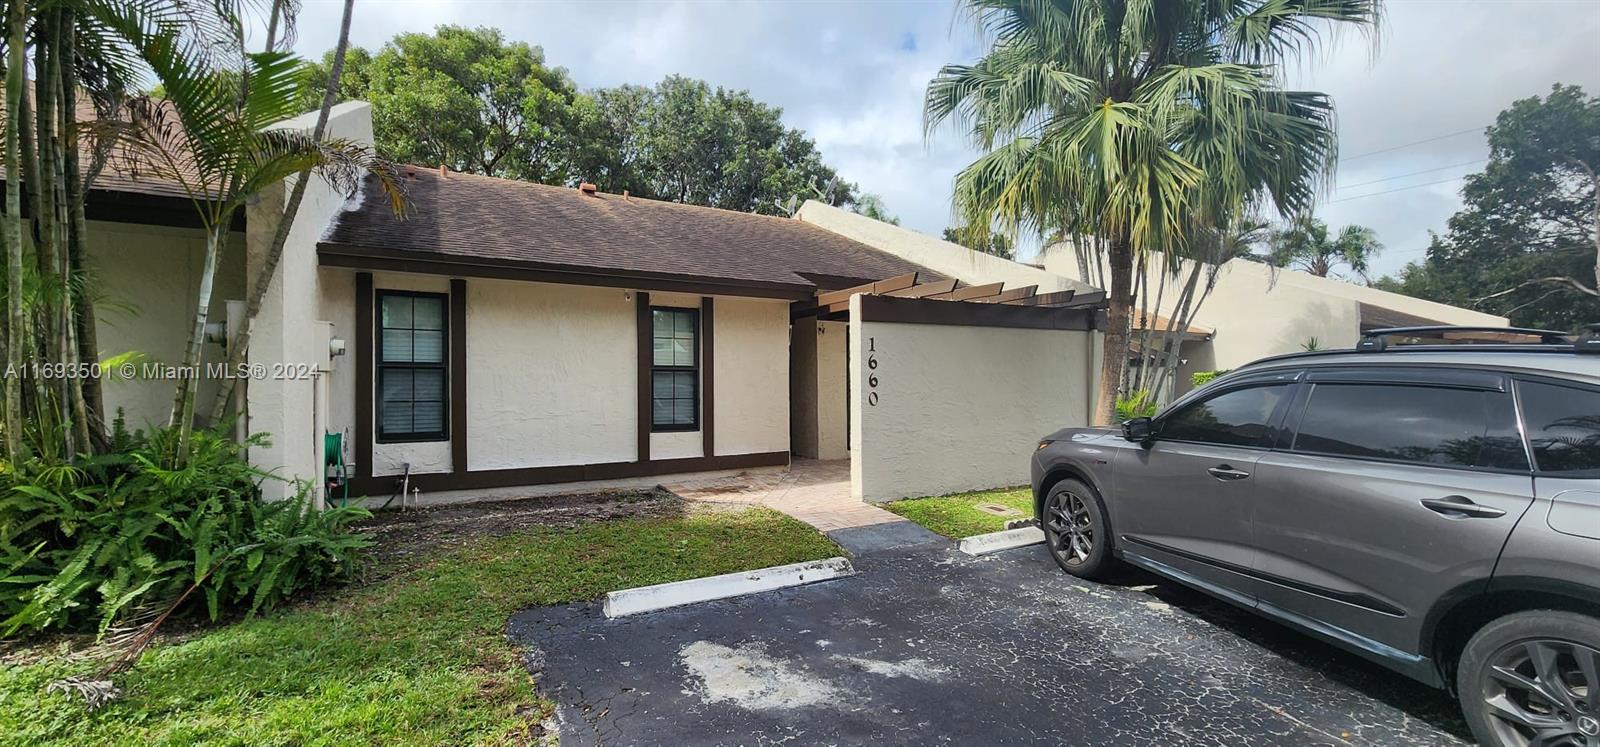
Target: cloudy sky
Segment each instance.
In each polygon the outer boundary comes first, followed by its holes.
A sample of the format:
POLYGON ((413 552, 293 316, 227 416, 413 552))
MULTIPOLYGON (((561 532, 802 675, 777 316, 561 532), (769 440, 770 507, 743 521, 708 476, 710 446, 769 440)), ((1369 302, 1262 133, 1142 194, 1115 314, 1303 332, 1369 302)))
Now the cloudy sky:
MULTIPOLYGON (((356 0, 352 43, 374 49, 398 32, 431 30, 436 24, 497 25, 508 37, 543 46, 549 63, 565 67, 582 87, 653 83, 670 74, 683 74, 725 87, 748 89, 757 99, 783 107, 785 122, 808 132, 844 177, 881 196, 905 226, 936 234, 949 224, 951 179, 975 154, 956 133, 947 131, 923 138, 920 103, 926 83, 942 64, 976 59, 982 42, 955 12, 954 0, 795 0, 791 2, 520 2, 505 0, 356 0)), ((1390 0, 1376 43, 1351 34, 1290 73, 1292 85, 1332 93, 1339 110, 1342 160, 1336 186, 1317 213, 1332 224, 1359 223, 1376 229, 1387 248, 1375 268, 1381 275, 1423 256, 1430 230, 1441 230, 1459 205, 1460 177, 1480 169, 1488 151, 1481 130, 1514 99, 1543 94, 1556 81, 1579 84, 1600 95, 1600 0, 1390 0)), ((302 55, 319 56, 335 42, 341 4, 336 0, 304 0, 297 46, 302 55)))

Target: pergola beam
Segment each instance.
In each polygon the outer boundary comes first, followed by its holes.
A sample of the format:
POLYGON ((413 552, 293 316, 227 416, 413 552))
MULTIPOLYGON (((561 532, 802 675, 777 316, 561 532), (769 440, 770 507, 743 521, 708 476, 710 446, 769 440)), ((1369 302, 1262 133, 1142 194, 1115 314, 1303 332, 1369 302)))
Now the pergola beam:
POLYGON ((1076 291, 1068 290, 1035 295, 1006 302, 1011 305, 1028 306, 1052 306, 1070 302, 1076 295, 1076 291))
POLYGON ((992 296, 979 299, 969 299, 981 303, 1007 303, 1034 296, 1038 285, 1030 285, 1022 287, 1010 289, 992 296))
POLYGON ((915 286, 877 295, 884 295, 905 298, 924 298, 945 293, 949 293, 957 289, 959 280, 954 279, 943 280, 920 284, 915 286))
POLYGON ((847 302, 850 296, 860 293, 875 294, 886 293, 912 287, 917 284, 918 272, 913 272, 840 290, 817 293, 817 306, 826 306, 843 301, 847 302))
POLYGON ((994 296, 1002 292, 1004 283, 998 282, 982 285, 972 286, 956 289, 950 292, 933 295, 926 297, 935 300, 967 301, 994 296))

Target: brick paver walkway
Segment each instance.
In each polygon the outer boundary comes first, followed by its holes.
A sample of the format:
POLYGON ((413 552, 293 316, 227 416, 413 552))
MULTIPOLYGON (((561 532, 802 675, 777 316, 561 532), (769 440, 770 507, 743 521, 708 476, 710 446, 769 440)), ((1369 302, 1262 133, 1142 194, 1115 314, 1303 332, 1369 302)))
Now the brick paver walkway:
POLYGON ((795 459, 787 472, 772 471, 676 482, 666 481, 663 486, 686 499, 720 503, 766 506, 783 512, 809 524, 824 532, 902 521, 901 517, 870 504, 854 499, 850 496, 850 464, 848 460, 826 461, 795 459))

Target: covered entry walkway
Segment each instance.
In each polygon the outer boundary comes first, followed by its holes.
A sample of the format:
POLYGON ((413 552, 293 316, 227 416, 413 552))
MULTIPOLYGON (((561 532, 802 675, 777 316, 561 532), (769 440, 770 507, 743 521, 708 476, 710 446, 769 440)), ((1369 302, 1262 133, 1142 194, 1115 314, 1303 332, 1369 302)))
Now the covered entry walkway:
POLYGON ((1058 429, 1088 423, 1097 387, 1105 293, 1064 291, 1037 295, 1035 285, 1010 289, 999 283, 965 286, 958 281, 910 274, 816 295, 815 300, 796 302, 791 310, 791 441, 794 454, 850 461, 849 494, 857 501, 875 502, 1016 485, 1027 481, 1027 459, 1038 438, 1058 429))

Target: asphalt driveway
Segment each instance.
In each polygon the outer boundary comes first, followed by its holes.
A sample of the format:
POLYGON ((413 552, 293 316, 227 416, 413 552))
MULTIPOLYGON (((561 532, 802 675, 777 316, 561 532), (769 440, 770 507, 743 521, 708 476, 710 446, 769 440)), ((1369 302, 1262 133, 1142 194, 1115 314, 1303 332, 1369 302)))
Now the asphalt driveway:
POLYGON ((548 697, 556 700, 562 744, 728 744, 978 744, 1463 745, 1465 730, 1448 696, 1169 582, 1132 572, 1123 584, 1086 584, 1057 571, 1040 545, 973 559, 940 545, 857 556, 858 577, 617 620, 604 620, 595 604, 526 610, 512 619, 509 634, 529 648, 528 663, 548 697))

